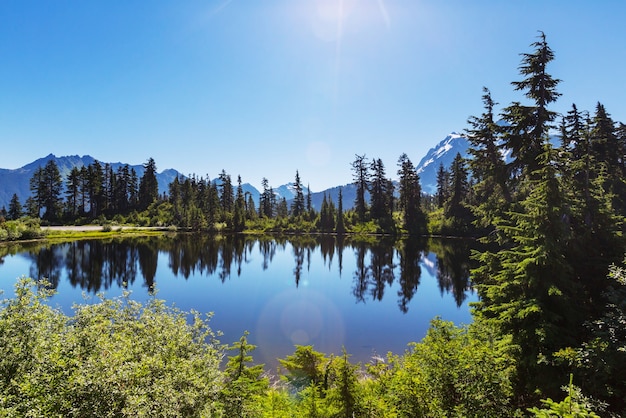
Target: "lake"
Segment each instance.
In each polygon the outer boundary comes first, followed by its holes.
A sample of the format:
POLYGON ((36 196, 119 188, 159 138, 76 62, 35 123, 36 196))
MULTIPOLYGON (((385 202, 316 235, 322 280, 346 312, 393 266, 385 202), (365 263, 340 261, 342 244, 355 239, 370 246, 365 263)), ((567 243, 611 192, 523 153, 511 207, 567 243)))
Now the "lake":
POLYGON ((392 241, 381 238, 361 241, 330 236, 254 237, 175 234, 168 236, 81 240, 60 244, 23 244, 0 248, 0 287, 6 296, 13 295, 13 286, 18 277, 46 278, 57 291, 49 303, 71 315, 72 303, 96 303, 100 292, 108 298, 119 296, 126 289, 132 291, 132 298, 141 302, 156 296, 185 311, 194 310, 214 314, 210 322, 211 329, 223 332, 220 342, 232 344, 247 330, 250 342, 259 346, 253 353, 254 360, 271 368, 277 365, 276 359, 293 353, 295 345, 313 345, 315 350, 339 354, 344 346, 354 362, 367 363, 374 355, 383 356, 388 352, 403 353, 409 342, 422 340, 432 318, 438 316, 458 324, 471 322, 469 303, 478 299, 469 279, 469 255, 472 243, 462 240, 392 241))

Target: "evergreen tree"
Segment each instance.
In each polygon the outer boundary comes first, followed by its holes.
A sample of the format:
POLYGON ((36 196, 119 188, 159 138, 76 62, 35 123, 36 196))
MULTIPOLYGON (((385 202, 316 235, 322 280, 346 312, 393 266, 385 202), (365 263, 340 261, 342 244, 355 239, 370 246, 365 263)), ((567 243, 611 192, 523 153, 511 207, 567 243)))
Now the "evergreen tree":
POLYGON ((621 228, 624 223, 614 205, 614 196, 608 188, 606 162, 596 162, 599 155, 592 150, 593 142, 593 133, 592 122, 577 110, 575 104, 564 118, 561 131, 562 140, 561 151, 561 180, 564 184, 564 191, 569 203, 570 216, 568 220, 572 233, 571 243, 568 248, 567 258, 572 267, 576 281, 582 285, 580 310, 587 312, 586 316, 591 317, 596 313, 597 307, 595 303, 583 302, 599 300, 608 282, 603 279, 606 275, 608 265, 618 261, 622 256, 621 228))
POLYGON ((495 252, 486 251, 480 254, 481 266, 473 272, 481 297, 476 310, 476 314, 499 325, 502 334, 510 334, 518 348, 518 394, 532 394, 535 390, 558 391, 551 383, 558 381, 555 370, 548 366, 550 356, 558 350, 571 344, 582 322, 572 298, 580 288, 572 280, 572 269, 565 257, 570 234, 567 222, 567 207, 553 164, 554 152, 548 144, 539 161, 541 168, 532 181, 529 196, 520 204, 520 208, 507 214, 508 218, 498 220, 496 226, 510 242, 511 247, 495 252), (546 356, 548 362, 541 361, 546 356))
POLYGON ((169 200, 172 206, 172 216, 176 225, 181 225, 183 213, 182 189, 181 184, 182 177, 176 176, 172 182, 168 185, 169 195, 169 200))
POLYGON ((66 188, 65 192, 66 198, 66 209, 68 214, 71 218, 75 218, 80 212, 81 208, 80 203, 82 178, 81 180, 81 170, 77 167, 73 167, 67 177, 66 188))
POLYGON ((447 216, 459 218, 465 218, 467 215, 466 204, 469 191, 468 173, 465 162, 460 153, 457 153, 450 168, 450 195, 445 206, 445 212, 447 216))
POLYGON ((440 164, 437 173, 437 190, 436 195, 438 208, 443 208, 449 197, 449 188, 450 190, 449 181, 450 181, 449 172, 444 168, 443 164, 440 164))
POLYGON ((563 175, 565 182, 570 182, 565 190, 573 191, 572 188, 576 188, 580 190, 587 200, 590 195, 590 181, 595 177, 592 172, 592 168, 595 164, 591 149, 588 115, 579 112, 577 107, 574 103, 571 110, 562 118, 560 129, 560 136, 561 142, 558 159, 559 168, 563 175))
POLYGON ((274 214, 274 207, 273 203, 274 195, 272 188, 270 187, 267 179, 263 177, 262 182, 262 186, 263 190, 260 197, 259 208, 259 214, 261 217, 272 218, 274 214))
POLYGON ((211 182, 208 177, 205 180, 201 181, 202 187, 202 194, 197 197, 201 202, 201 207, 208 223, 211 227, 220 220, 221 205, 219 196, 218 187, 215 183, 211 182))
POLYGON ((223 169, 219 176, 220 186, 220 201, 223 219, 226 219, 227 214, 232 214, 234 207, 234 193, 232 185, 231 176, 226 173, 223 169))
POLYGON ((30 181, 30 186, 33 193, 33 199, 37 202, 38 210, 44 209, 43 218, 49 221, 53 221, 58 219, 61 208, 61 192, 63 184, 61 176, 55 160, 50 159, 45 166, 36 170, 30 181))
POLYGON ((7 216, 8 214, 8 219, 12 220, 16 220, 20 218, 22 215, 23 211, 22 206, 16 193, 14 193, 10 201, 7 216))
MULTIPOLYGON (((287 218, 289 214, 289 212, 287 202, 285 197, 281 198, 277 205, 276 214, 278 218, 287 218)), ((275 201, 275 196, 274 199, 275 201)))
POLYGON ((256 349, 256 346, 249 343, 247 339, 248 332, 246 331, 239 341, 228 349, 234 351, 236 355, 229 356, 225 371, 226 377, 226 381, 220 395, 224 405, 224 410, 225 416, 234 417, 247 417, 258 416, 255 405, 258 403, 260 396, 265 394, 269 388, 269 382, 267 378, 263 377, 263 364, 249 365, 254 361, 250 353, 256 349))
POLYGON ((291 207, 291 214, 295 217, 301 216, 305 210, 305 199, 302 185, 298 170, 296 173, 294 187, 295 195, 291 207))
POLYGON ((319 227, 323 232, 330 232, 335 230, 335 210, 334 205, 332 201, 328 196, 328 199, 325 191, 323 197, 322 205, 320 210, 319 227))
POLYGON ((310 185, 307 185, 306 205, 306 210, 308 214, 309 212, 309 219, 312 219, 313 210, 312 203, 312 198, 311 194, 310 185))
POLYGON ((86 183, 87 199, 89 206, 89 213, 93 219, 94 218, 100 215, 102 206, 103 186, 103 176, 102 167, 99 161, 97 159, 87 167, 86 179, 87 179, 86 183))
POLYGON ((245 230, 245 200, 243 191, 241 183, 241 176, 239 175, 237 180, 238 184, 235 202, 234 214, 233 225, 235 231, 238 232, 245 230))
POLYGON ((130 167, 126 163, 126 165, 119 167, 115 176, 116 179, 113 192, 113 199, 114 205, 117 211, 124 214, 129 212, 130 206, 130 167))
POLYGON ((367 205, 365 196, 369 188, 369 173, 368 166, 365 159, 365 155, 360 156, 356 154, 355 160, 352 164, 353 176, 353 181, 356 187, 356 195, 354 208, 356 212, 358 219, 362 222, 366 221, 367 205))
POLYGON ((421 189, 419 176, 407 155, 403 153, 399 158, 398 162, 399 192, 399 208, 402 213, 404 225, 405 229, 411 234, 421 234, 425 232, 426 224, 426 220, 425 215, 421 207, 421 189))
POLYGON ((247 193, 245 193, 249 196, 247 196, 246 207, 246 219, 250 220, 254 220, 258 217, 257 212, 255 206, 254 200, 251 194, 247 193))
POLYGON ((505 163, 502 157, 502 150, 500 146, 500 130, 494 119, 493 109, 496 104, 493 100, 490 92, 487 88, 483 87, 484 94, 482 98, 484 106, 484 113, 479 117, 472 116, 468 121, 471 128, 467 130, 470 145, 469 150, 470 157, 469 164, 474 182, 473 191, 475 198, 473 209, 476 215, 478 226, 491 229, 493 226, 494 218, 501 215, 503 211, 511 201, 511 196, 507 182, 508 175, 505 163))
POLYGON ((340 417, 350 418, 358 416, 364 416, 364 411, 361 405, 361 387, 358 382, 357 376, 358 366, 350 364, 347 352, 344 347, 342 350, 342 356, 338 358, 333 359, 331 363, 334 383, 333 387, 327 390, 327 400, 331 403, 338 405, 338 410, 335 416, 340 417))
POLYGON ((545 34, 540 31, 539 40, 531 45, 535 50, 531 53, 522 53, 522 62, 519 68, 520 74, 525 78, 521 81, 512 82, 515 90, 523 91, 525 96, 532 101, 532 105, 526 106, 516 101, 503 110, 502 118, 507 122, 503 137, 505 147, 510 150, 513 160, 509 168, 510 174, 515 181, 515 191, 520 191, 520 181, 539 172, 539 159, 549 138, 548 134, 556 117, 556 112, 549 110, 547 106, 556 101, 560 95, 555 89, 561 80, 553 78, 547 71, 547 66, 554 58, 554 53, 547 44, 545 34))
POLYGON ((88 174, 89 174, 88 166, 83 165, 80 169, 80 173, 79 180, 80 178, 79 192, 79 196, 80 201, 79 206, 79 212, 82 216, 87 213, 88 202, 89 198, 89 178, 88 174))
POLYGON ((139 189, 138 198, 139 210, 146 210, 153 202, 157 201, 159 196, 157 179, 156 174, 157 173, 156 164, 153 158, 149 158, 147 162, 144 165, 144 173, 139 182, 139 189))
POLYGON ((103 184, 103 211, 108 214, 117 212, 117 208, 114 201, 114 197, 115 189, 117 181, 115 174, 112 169, 111 165, 109 163, 105 163, 103 173, 104 173, 103 184))
POLYGON ((325 373, 328 364, 328 360, 323 353, 315 351, 311 345, 307 346, 297 345, 294 354, 290 355, 283 359, 278 359, 280 366, 287 371, 285 374, 281 374, 282 378, 297 391, 304 389, 312 385, 327 387, 324 383, 325 373))
POLYGON ((44 170, 42 167, 38 167, 34 172, 32 177, 30 178, 29 183, 30 188, 31 192, 31 198, 29 202, 28 207, 29 216, 38 218, 41 214, 41 210, 44 204, 45 191, 44 174, 44 170))
POLYGON ((613 195, 612 203, 618 213, 623 213, 626 208, 626 183, 624 182, 623 157, 623 145, 618 138, 616 125, 602 104, 598 102, 596 110, 591 122, 591 151, 598 165, 599 163, 605 175, 603 185, 606 190, 613 195))
POLYGON ((130 171, 128 184, 129 206, 132 208, 136 208, 139 203, 139 182, 137 174, 135 169, 131 167, 130 171))
POLYGON ((345 233, 346 231, 344 220, 343 207, 343 202, 342 189, 341 187, 339 188, 338 197, 337 218, 336 225, 336 233, 341 235, 345 233))
MULTIPOLYGON (((278 198, 274 191, 272 187, 270 187, 269 190, 269 205, 271 209, 270 212, 271 212, 273 217, 277 217, 280 216, 278 212, 279 212, 279 205, 278 198)), ((285 210, 285 216, 287 216, 287 210, 285 210)))
POLYGON ((371 173, 370 182, 370 212, 371 218, 380 221, 385 224, 390 220, 393 207, 393 186, 386 176, 384 165, 381 159, 374 159, 370 166, 371 173))
POLYGON ((40 215, 40 206, 37 200, 34 196, 29 196, 26 201, 25 203, 25 207, 26 215, 29 217, 34 218, 38 218, 40 215))

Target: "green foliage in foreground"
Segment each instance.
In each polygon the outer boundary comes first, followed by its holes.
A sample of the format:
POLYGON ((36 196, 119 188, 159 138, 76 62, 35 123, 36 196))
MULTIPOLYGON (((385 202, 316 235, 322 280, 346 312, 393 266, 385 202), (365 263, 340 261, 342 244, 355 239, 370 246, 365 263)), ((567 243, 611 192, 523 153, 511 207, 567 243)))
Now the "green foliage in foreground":
MULTIPOLYGON (((50 293, 44 286, 29 279, 21 279, 16 286, 14 297, 3 301, 0 316, 0 417, 83 417, 87 416, 110 417, 138 416, 233 417, 433 417, 520 416, 511 404, 515 365, 509 340, 498 336, 493 329, 480 322, 461 328, 440 319, 434 319, 423 342, 410 344, 409 349, 401 355, 389 355, 364 366, 351 364, 347 353, 337 356, 317 352, 310 346, 297 346, 294 354, 280 360, 282 374, 272 383, 261 365, 254 365, 252 353, 255 347, 247 342, 247 333, 231 347, 225 347, 217 341, 205 318, 168 307, 161 300, 153 299, 143 304, 131 300, 128 294, 113 300, 103 298, 96 304, 75 306, 73 316, 68 316, 46 303, 50 293), (233 354, 223 361, 227 350, 233 354)), ((545 405, 557 412, 571 404, 571 393, 563 403, 546 400, 545 405)), ((534 409, 536 416, 551 416, 548 409, 534 409)), ((588 411, 576 403, 578 413, 588 411)))
POLYGON ((76 306, 72 318, 44 303, 49 293, 45 288, 36 288, 33 281, 20 281, 16 287, 16 296, 4 302, 0 317, 0 346, 4 354, 0 359, 0 416, 93 416, 104 417, 127 416, 193 416, 208 415, 215 408, 222 377, 219 369, 222 353, 205 321, 196 313, 190 322, 186 314, 165 306, 164 302, 154 299, 144 305, 130 300, 128 296, 115 300, 103 300, 98 304, 76 306))

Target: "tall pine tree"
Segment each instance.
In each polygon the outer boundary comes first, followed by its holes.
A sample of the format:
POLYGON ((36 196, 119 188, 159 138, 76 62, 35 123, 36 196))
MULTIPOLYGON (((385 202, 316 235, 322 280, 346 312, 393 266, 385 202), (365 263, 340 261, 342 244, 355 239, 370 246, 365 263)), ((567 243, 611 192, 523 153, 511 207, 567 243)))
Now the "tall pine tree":
POLYGON ((406 154, 403 153, 398 159, 399 194, 398 205, 399 209, 402 213, 404 228, 412 235, 422 234, 426 232, 426 218, 421 206, 421 189, 419 176, 413 164, 406 154))
POLYGON ((512 82, 515 90, 524 92, 525 97, 531 101, 531 105, 523 105, 519 102, 515 102, 503 110, 502 117, 507 123, 503 134, 504 145, 510 152, 513 159, 509 167, 510 176, 514 179, 514 191, 524 195, 528 193, 528 189, 523 190, 523 181, 538 172, 539 164, 538 159, 544 150, 544 146, 549 139, 549 132, 557 115, 554 111, 549 110, 548 106, 557 100, 560 95, 555 89, 561 80, 552 77, 547 71, 547 66, 554 58, 554 53, 548 45, 546 40, 545 33, 541 32, 538 40, 531 45, 535 50, 531 53, 522 53, 522 61, 519 70, 524 79, 520 81, 512 82))

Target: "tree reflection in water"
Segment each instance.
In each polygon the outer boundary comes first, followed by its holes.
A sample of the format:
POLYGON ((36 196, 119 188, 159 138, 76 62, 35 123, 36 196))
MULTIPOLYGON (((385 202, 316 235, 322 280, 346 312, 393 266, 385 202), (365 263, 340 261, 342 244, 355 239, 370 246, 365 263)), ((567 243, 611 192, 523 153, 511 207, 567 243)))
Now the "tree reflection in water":
MULTIPOLYGON (((472 289, 469 277, 472 242, 465 240, 442 240, 373 238, 360 240, 351 237, 330 235, 277 237, 269 236, 178 234, 174 236, 124 238, 103 240, 82 240, 59 244, 24 247, 23 254, 31 261, 30 276, 36 279, 47 279, 55 289, 64 275, 72 286, 92 294, 109 289, 114 286, 123 287, 133 284, 140 276, 143 280, 143 285, 151 292, 154 288, 160 254, 166 255, 172 275, 187 279, 197 275, 215 277, 222 282, 229 280, 233 274, 240 276, 243 269, 260 267, 250 264, 254 251, 261 255, 261 269, 267 270, 277 254, 290 248, 294 261, 293 273, 296 287, 300 285, 304 269, 309 270, 315 253, 319 251, 322 261, 329 270, 336 268, 340 277, 343 269, 343 256, 346 248, 354 252, 355 262, 352 278, 352 293, 357 302, 380 301, 385 297, 385 291, 397 282, 398 307, 404 313, 408 312, 410 303, 419 288, 425 258, 436 259, 435 273, 440 291, 452 294, 457 305, 461 306, 472 289)), ((0 254, 0 264, 5 254, 0 254)))

